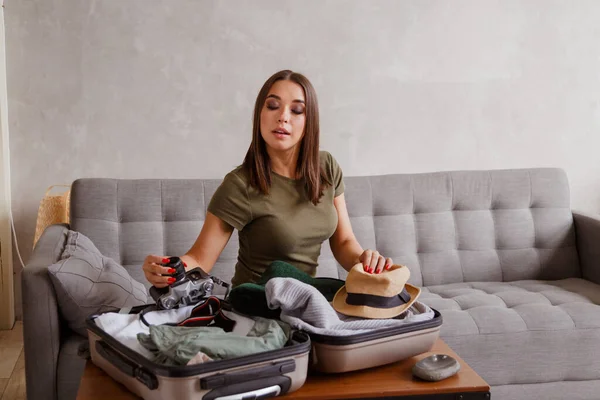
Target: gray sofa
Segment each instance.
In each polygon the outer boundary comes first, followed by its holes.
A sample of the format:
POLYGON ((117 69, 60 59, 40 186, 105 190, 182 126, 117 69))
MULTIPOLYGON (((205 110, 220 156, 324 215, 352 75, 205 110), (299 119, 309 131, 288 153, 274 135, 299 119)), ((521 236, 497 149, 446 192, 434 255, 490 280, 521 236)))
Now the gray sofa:
MULTIPOLYGON (((440 311, 445 319, 440 336, 491 385, 492 399, 599 399, 600 393, 600 218, 571 212, 568 179, 560 169, 526 169, 522 170, 471 171, 345 178, 346 198, 353 227, 361 246, 375 249, 412 269, 411 282, 424 288, 421 300, 440 311)), ((173 255, 183 254, 195 239, 202 225, 207 204, 218 185, 219 180, 135 180, 81 179, 73 183, 71 228, 89 237, 103 254, 124 265, 135 279, 145 283, 141 269, 143 258, 150 253, 173 255)), ((29 400, 74 400, 84 363, 76 354, 82 338, 69 331, 59 314, 55 293, 46 270, 64 245, 66 226, 52 226, 43 234, 23 274, 23 308, 27 391, 29 400)), ((235 233, 212 272, 220 278, 231 279, 239 242, 235 233)), ((319 275, 345 278, 346 274, 336 263, 326 242, 320 260, 319 275)))

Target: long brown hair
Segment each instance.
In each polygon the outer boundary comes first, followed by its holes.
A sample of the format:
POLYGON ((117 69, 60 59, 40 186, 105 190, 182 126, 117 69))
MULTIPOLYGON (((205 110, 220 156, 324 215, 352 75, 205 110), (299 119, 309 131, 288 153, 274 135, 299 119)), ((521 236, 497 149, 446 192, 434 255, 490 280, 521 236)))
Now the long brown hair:
POLYGON ((289 80, 298 84, 303 88, 305 96, 306 118, 304 134, 301 140, 298 161, 296 168, 297 175, 304 177, 304 186, 309 200, 316 206, 323 194, 324 186, 332 184, 327 178, 321 167, 319 157, 319 113, 316 93, 310 81, 302 74, 288 70, 282 70, 271 76, 264 84, 258 94, 254 108, 252 140, 242 165, 249 175, 249 181, 252 186, 266 195, 270 192, 271 181, 271 163, 267 152, 266 145, 260 131, 260 115, 269 91, 274 83, 280 80, 289 80))

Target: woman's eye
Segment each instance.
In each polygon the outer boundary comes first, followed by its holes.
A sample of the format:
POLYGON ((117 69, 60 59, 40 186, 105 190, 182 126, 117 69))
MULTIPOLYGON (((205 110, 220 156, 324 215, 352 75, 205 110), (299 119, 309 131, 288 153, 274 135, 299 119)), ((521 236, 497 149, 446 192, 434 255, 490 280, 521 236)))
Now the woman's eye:
POLYGON ((274 101, 267 101, 266 105, 268 109, 274 110, 278 108, 279 106, 278 102, 274 101))
POLYGON ((300 106, 296 107, 294 107, 292 108, 292 112, 295 114, 303 114, 304 112, 304 107, 300 106))

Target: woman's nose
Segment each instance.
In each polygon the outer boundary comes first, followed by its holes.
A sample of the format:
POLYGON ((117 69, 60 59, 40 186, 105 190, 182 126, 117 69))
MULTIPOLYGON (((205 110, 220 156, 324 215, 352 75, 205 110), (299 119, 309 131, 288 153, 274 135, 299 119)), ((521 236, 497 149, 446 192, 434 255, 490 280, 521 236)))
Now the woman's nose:
POLYGON ((287 123, 289 120, 289 111, 284 107, 280 115, 279 114, 278 122, 280 122, 287 123))

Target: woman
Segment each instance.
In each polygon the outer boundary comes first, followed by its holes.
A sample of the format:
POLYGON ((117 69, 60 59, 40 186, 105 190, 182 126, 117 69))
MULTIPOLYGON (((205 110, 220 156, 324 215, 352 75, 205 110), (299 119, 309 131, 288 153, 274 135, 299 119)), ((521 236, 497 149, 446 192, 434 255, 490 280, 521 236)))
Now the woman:
MULTIPOLYGON (((227 174, 209 203, 205 221, 197 240, 189 251, 181 257, 187 268, 199 267, 207 272, 211 270, 235 229, 239 231, 240 247, 232 287, 247 282, 255 282, 270 263, 276 260, 285 261, 310 274, 315 274, 322 241, 329 239, 331 249, 337 261, 348 271, 360 261, 367 272, 378 273, 392 265, 392 260, 381 255, 375 250, 363 250, 354 236, 346 207, 341 169, 331 154, 319 151, 319 117, 316 93, 311 83, 301 74, 285 70, 276 73, 267 80, 257 96, 254 112, 252 141, 242 165, 227 174)), ((174 272, 161 265, 166 257, 149 255, 142 266, 148 282, 157 287, 165 287, 175 279, 162 275, 174 272)))

